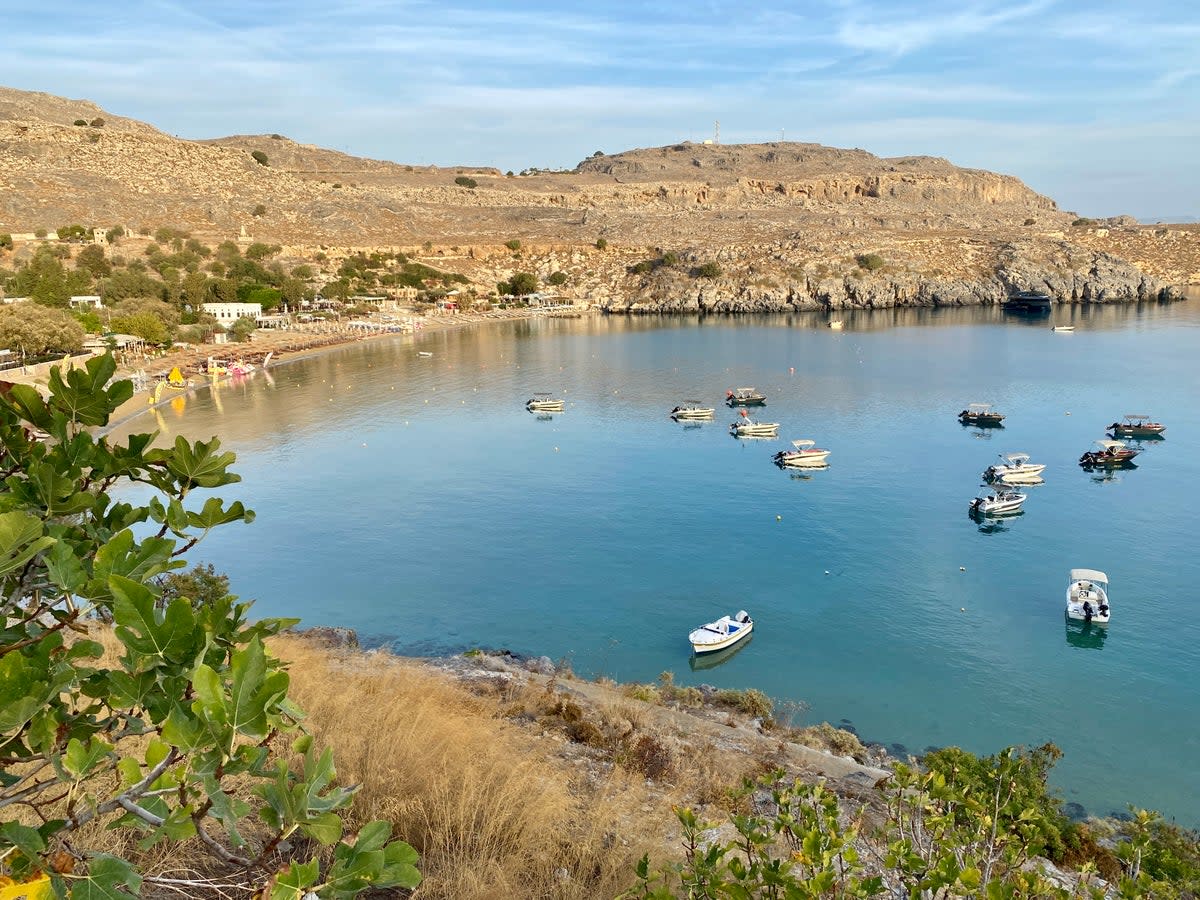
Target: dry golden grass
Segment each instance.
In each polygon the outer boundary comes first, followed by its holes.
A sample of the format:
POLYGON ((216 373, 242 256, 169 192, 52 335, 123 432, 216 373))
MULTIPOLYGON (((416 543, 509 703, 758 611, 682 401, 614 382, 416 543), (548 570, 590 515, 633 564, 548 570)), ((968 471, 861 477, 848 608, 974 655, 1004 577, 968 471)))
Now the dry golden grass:
POLYGON ((422 898, 586 898, 612 896, 630 884, 634 862, 649 848, 662 855, 661 818, 640 834, 638 811, 646 797, 641 779, 617 769, 590 776, 554 757, 555 740, 532 740, 529 732, 501 718, 502 707, 528 701, 532 711, 546 702, 537 689, 480 698, 447 678, 384 654, 336 656, 289 637, 273 642, 273 652, 292 663, 293 697, 308 713, 307 723, 320 743, 333 747, 340 781, 362 785, 355 802, 353 825, 380 817, 393 823, 395 833, 421 852, 422 898))

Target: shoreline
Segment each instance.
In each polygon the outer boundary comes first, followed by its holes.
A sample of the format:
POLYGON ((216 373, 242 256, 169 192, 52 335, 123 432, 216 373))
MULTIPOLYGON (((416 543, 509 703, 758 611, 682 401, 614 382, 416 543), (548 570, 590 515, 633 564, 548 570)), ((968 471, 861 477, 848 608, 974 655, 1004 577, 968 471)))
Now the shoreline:
MULTIPOLYGON (((229 356, 228 348, 247 349, 235 357, 253 363, 260 371, 262 360, 271 355, 269 368, 313 357, 354 344, 406 337, 412 338, 415 346, 423 333, 457 330, 488 323, 531 319, 545 316, 560 317, 533 309, 516 309, 475 313, 467 312, 424 318, 415 330, 404 332, 382 332, 364 334, 346 329, 334 331, 277 331, 255 332, 256 340, 243 344, 199 345, 142 361, 142 365, 120 364, 114 377, 130 379, 138 372, 147 369, 144 363, 153 362, 155 369, 169 369, 179 366, 189 380, 187 390, 176 390, 153 403, 152 395, 157 382, 151 382, 119 407, 103 430, 112 430, 151 410, 170 403, 176 397, 187 396, 205 388, 239 376, 230 375, 210 376, 202 374, 187 374, 187 367, 195 367, 200 361, 216 355, 229 356)), ((573 317, 597 315, 598 310, 581 308, 571 311, 573 317)))

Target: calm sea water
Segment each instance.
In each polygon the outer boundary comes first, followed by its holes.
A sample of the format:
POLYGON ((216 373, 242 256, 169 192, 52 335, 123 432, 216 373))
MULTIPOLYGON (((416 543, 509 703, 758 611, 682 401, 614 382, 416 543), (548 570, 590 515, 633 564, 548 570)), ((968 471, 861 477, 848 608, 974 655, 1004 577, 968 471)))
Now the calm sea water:
POLYGON ((440 654, 480 646, 567 659, 581 673, 647 681, 670 669, 679 682, 755 688, 809 706, 801 720, 852 723, 863 738, 913 752, 953 743, 980 752, 1052 740, 1066 752, 1055 777, 1066 799, 1095 814, 1146 805, 1192 826, 1200 822, 1200 691, 1200 559, 1196 511, 1200 481, 1200 303, 1066 311, 1075 334, 1053 334, 1046 319, 1021 319, 986 310, 883 311, 848 315, 844 332, 830 331, 819 317, 540 320, 356 345, 188 396, 123 428, 221 439, 238 454, 244 483, 225 491, 258 510, 257 521, 212 534, 195 557, 230 573, 236 593, 257 599, 256 612, 355 628, 366 641, 407 654, 440 654), (966 516, 982 470, 1002 453, 1026 451, 1049 466, 1020 516, 983 528, 966 516), (1075 465, 1108 423, 1129 412, 1147 412, 1169 424, 1166 440, 1145 444, 1136 469, 1100 477, 1075 465), (750 644, 713 667, 693 670, 686 636, 691 627, 743 607, 758 623, 750 644), (1064 623, 1064 594, 1070 567, 1100 568, 1110 575, 1113 619, 1107 630, 1064 623), (736 414, 720 404, 727 388, 755 385, 770 398, 758 417, 783 424, 777 441, 737 441, 726 430, 736 414), (829 469, 798 476, 772 466, 772 453, 805 436, 832 450, 829 469), (963 428, 954 416, 971 401, 988 401, 1008 415, 1004 429, 963 428), (719 407, 714 423, 688 428, 669 421, 667 411, 688 397, 719 407), (522 407, 539 390, 566 397, 567 412, 540 420, 522 407))

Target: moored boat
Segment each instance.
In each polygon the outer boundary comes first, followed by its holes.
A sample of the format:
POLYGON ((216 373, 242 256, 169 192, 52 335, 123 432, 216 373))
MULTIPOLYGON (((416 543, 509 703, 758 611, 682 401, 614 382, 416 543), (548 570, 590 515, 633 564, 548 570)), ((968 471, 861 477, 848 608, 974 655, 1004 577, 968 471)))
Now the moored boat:
POLYGON ((1104 624, 1109 623, 1110 613, 1108 594, 1108 576, 1102 571, 1081 568, 1070 571, 1066 600, 1066 614, 1068 618, 1104 624))
POLYGON ((741 387, 727 391, 726 398, 727 405, 731 406, 749 406, 754 405, 758 406, 765 405, 766 399, 765 395, 758 392, 752 387, 741 387))
POLYGON ((676 420, 684 420, 709 419, 713 417, 715 409, 702 406, 700 400, 685 400, 681 405, 677 406, 671 411, 670 416, 676 420))
POLYGON ((829 323, 828 328, 835 330, 839 330, 843 329, 844 325, 843 320, 837 319, 838 320, 833 320, 829 323))
POLYGON ((1132 461, 1140 451, 1129 447, 1123 442, 1118 440, 1102 440, 1094 441, 1098 449, 1085 452, 1079 459, 1079 465, 1085 468, 1118 468, 1132 465, 1132 461))
POLYGON ((726 615, 713 622, 702 625, 689 633, 689 640, 695 653, 700 654, 723 650, 730 647, 749 636, 752 631, 754 623, 746 611, 742 610, 732 616, 726 615))
POLYGON ((171 388, 179 390, 185 390, 191 387, 190 380, 184 377, 178 366, 174 366, 170 371, 165 381, 166 385, 171 388))
POLYGON ((967 408, 958 413, 958 420, 965 425, 990 426, 1000 426, 1006 415, 992 410, 990 404, 984 403, 970 403, 967 408))
POLYGON ((776 453, 773 458, 777 466, 784 467, 815 467, 824 466, 830 450, 816 448, 814 440, 803 439, 792 441, 794 450, 783 450, 776 453))
POLYGON ((1075 330, 1075 326, 1067 325, 1057 325, 1052 327, 1052 331, 1058 333, 1073 333, 1075 330))
POLYGON ((983 473, 983 478, 987 481, 1006 481, 1011 483, 1026 478, 1040 476, 1046 466, 1042 464, 1033 464, 1029 462, 1031 455, 1024 453, 1001 454, 1002 463, 989 466, 983 473))
POLYGON ((1019 512, 1028 497, 1015 487, 1001 484, 994 484, 989 486, 970 502, 969 511, 972 515, 993 516, 1011 514, 1019 512))
POLYGON ((776 437, 780 423, 771 423, 757 422, 750 418, 744 409, 742 410, 740 418, 730 425, 730 433, 736 437, 776 437))
POLYGON ((1011 295, 1004 301, 1003 306, 1005 310, 1027 312, 1049 312, 1053 301, 1049 295, 1039 291, 1021 291, 1011 295))
POLYGON ((1142 414, 1125 414, 1123 422, 1115 422, 1108 426, 1108 431, 1115 437, 1156 437, 1162 435, 1165 431, 1166 426, 1161 423, 1152 421, 1150 416, 1142 414))
POLYGON ((526 409, 532 412, 562 412, 565 408, 565 401, 561 399, 555 398, 549 393, 538 393, 528 400, 526 404, 526 409))

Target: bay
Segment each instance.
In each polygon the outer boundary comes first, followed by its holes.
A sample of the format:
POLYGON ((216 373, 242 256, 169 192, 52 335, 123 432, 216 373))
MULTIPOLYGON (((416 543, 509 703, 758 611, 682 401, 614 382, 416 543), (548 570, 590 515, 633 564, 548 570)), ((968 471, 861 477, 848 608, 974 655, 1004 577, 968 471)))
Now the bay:
POLYGON ((1050 322, 977 309, 892 310, 846 313, 844 331, 830 330, 821 316, 537 319, 356 344, 177 398, 119 428, 220 439, 238 454, 243 483, 222 491, 257 510, 257 521, 211 534, 192 555, 230 574, 235 592, 256 600, 255 613, 356 628, 365 642, 412 655, 444 654, 478 646, 567 660, 579 674, 647 681, 670 669, 679 683, 759 688, 780 701, 807 705, 796 721, 843 723, 901 753, 954 744, 979 752, 1052 741, 1065 751, 1053 777, 1075 812, 1109 813, 1134 802, 1195 826, 1200 802, 1200 702, 1193 677, 1200 665, 1194 492, 1198 483, 1200 308, 1182 304, 1061 308, 1053 322, 1078 326, 1073 334, 1051 333, 1050 322), (1017 450, 1048 466, 1020 516, 982 526, 966 516, 984 467, 1017 450), (1081 470, 1075 462, 1111 422, 1130 412, 1145 412, 1168 424, 1166 440, 1144 443, 1137 468, 1104 476, 1081 470), (757 620, 750 644, 714 666, 692 670, 686 635, 692 627, 743 607, 757 620), (1111 576, 1112 624, 1087 630, 1063 621, 1064 595, 1070 567, 1100 568, 1111 576), (727 389, 749 384, 768 394, 755 418, 782 423, 777 441, 738 441, 727 434, 736 413, 720 404, 727 389), (832 450, 827 470, 790 474, 771 465, 772 454, 800 437, 832 450), (667 419, 668 410, 689 397, 719 408, 713 423, 689 429, 667 419), (989 402, 1008 416, 1002 429, 963 428, 954 416, 974 401, 989 402), (524 400, 541 390, 566 398, 566 412, 541 418, 524 411, 524 400))

